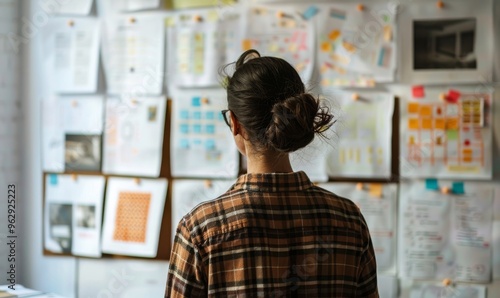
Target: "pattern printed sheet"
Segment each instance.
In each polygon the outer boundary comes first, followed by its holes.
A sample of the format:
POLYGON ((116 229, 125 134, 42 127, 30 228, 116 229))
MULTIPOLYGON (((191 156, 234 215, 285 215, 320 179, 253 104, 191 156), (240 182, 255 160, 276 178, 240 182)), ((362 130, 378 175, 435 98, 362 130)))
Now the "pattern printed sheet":
POLYGON ((468 90, 461 91, 449 90, 449 94, 454 94, 454 99, 440 100, 440 97, 452 95, 440 94, 438 90, 431 90, 425 90, 425 96, 404 101, 401 105, 401 167, 400 171, 403 176, 408 177, 473 178, 490 179, 492 175, 491 139, 492 135, 491 122, 492 94, 481 94, 468 90))
POLYGON ((109 177, 106 192, 106 202, 104 214, 102 245, 102 251, 108 253, 142 257, 147 257, 154 258, 157 253, 159 237, 167 191, 167 182, 165 178, 155 179, 142 179, 109 177))

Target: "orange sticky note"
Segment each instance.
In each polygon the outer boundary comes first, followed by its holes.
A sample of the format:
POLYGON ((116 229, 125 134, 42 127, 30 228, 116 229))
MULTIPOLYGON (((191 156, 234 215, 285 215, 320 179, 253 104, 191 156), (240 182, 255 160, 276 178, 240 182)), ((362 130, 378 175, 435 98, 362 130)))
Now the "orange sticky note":
POLYGON ((419 112, 419 104, 415 102, 410 102, 408 105, 408 113, 413 114, 415 114, 419 112))
POLYGON ((242 42, 242 48, 244 51, 248 50, 252 48, 252 41, 249 39, 244 39, 242 42))
POLYGON ((332 47, 330 43, 328 42, 323 42, 321 45, 321 51, 325 52, 329 52, 332 51, 332 47))
POLYGON ((420 127, 419 123, 419 119, 411 118, 408 121, 408 128, 412 130, 418 130, 420 127))
POLYGON ((330 40, 335 41, 340 35, 340 31, 338 30, 333 30, 329 33, 328 37, 330 40))
POLYGON ((432 119, 422 119, 422 129, 424 129, 428 130, 432 129, 432 123, 433 123, 432 119))
POLYGON ((420 108, 420 116, 431 116, 432 114, 432 107, 429 105, 422 105, 420 108))
POLYGON ((370 196, 372 196, 380 198, 382 197, 383 187, 383 185, 378 183, 371 183, 369 186, 369 192, 370 196))
POLYGON ((434 122, 434 128, 436 129, 440 129, 444 130, 445 128, 445 123, 444 119, 435 119, 434 122))

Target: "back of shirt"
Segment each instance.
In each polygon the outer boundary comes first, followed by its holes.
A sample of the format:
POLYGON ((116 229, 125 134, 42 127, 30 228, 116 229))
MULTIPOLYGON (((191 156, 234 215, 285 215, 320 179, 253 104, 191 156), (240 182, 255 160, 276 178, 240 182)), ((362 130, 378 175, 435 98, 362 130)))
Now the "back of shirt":
POLYGON ((219 198, 198 206, 181 220, 178 227, 171 258, 165 297, 377 297, 376 262, 367 226, 359 210, 352 202, 313 185, 303 172, 276 174, 249 174, 241 176, 232 188, 219 198))

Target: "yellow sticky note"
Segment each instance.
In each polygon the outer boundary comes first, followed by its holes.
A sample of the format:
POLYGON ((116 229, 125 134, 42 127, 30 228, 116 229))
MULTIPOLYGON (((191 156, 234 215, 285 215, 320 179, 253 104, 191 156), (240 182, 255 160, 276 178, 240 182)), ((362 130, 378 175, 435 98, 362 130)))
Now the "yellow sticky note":
POLYGON ((356 51, 356 47, 352 44, 344 41, 343 43, 343 47, 349 52, 354 53, 356 51))
POLYGON ((383 185, 378 183, 373 183, 369 184, 369 192, 370 196, 372 196, 380 198, 382 197, 383 189, 383 185))
POLYGON ((168 27, 173 27, 175 25, 175 21, 174 17, 169 17, 165 18, 165 26, 168 27))
POLYGON ((419 109, 419 104, 414 102, 410 102, 408 105, 408 113, 413 114, 414 114, 418 113, 419 109))
POLYGON ((330 52, 332 51, 332 47, 330 43, 328 42, 323 42, 321 45, 321 51, 326 52, 330 52))
POLYGON ((412 130, 416 130, 420 129, 420 124, 419 119, 414 118, 410 118, 409 120, 408 118, 408 129, 412 130))
POLYGON ((212 21, 210 22, 217 21, 219 18, 218 13, 219 12, 215 11, 212 10, 207 13, 207 17, 208 21, 212 21))
POLYGON ((385 25, 383 31, 384 29, 384 39, 387 43, 388 42, 392 41, 392 26, 390 25, 385 25))

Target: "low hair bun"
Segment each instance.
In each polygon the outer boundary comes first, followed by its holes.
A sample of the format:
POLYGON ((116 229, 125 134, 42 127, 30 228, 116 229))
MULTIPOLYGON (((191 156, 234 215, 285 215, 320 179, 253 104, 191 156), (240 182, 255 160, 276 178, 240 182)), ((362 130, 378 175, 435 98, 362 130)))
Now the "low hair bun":
POLYGON ((280 152, 292 152, 304 147, 313 141, 316 132, 320 134, 330 127, 333 117, 325 107, 320 107, 320 101, 309 93, 303 93, 292 97, 287 98, 274 104, 271 111, 271 121, 265 132, 265 137, 268 147, 272 148, 280 152))

